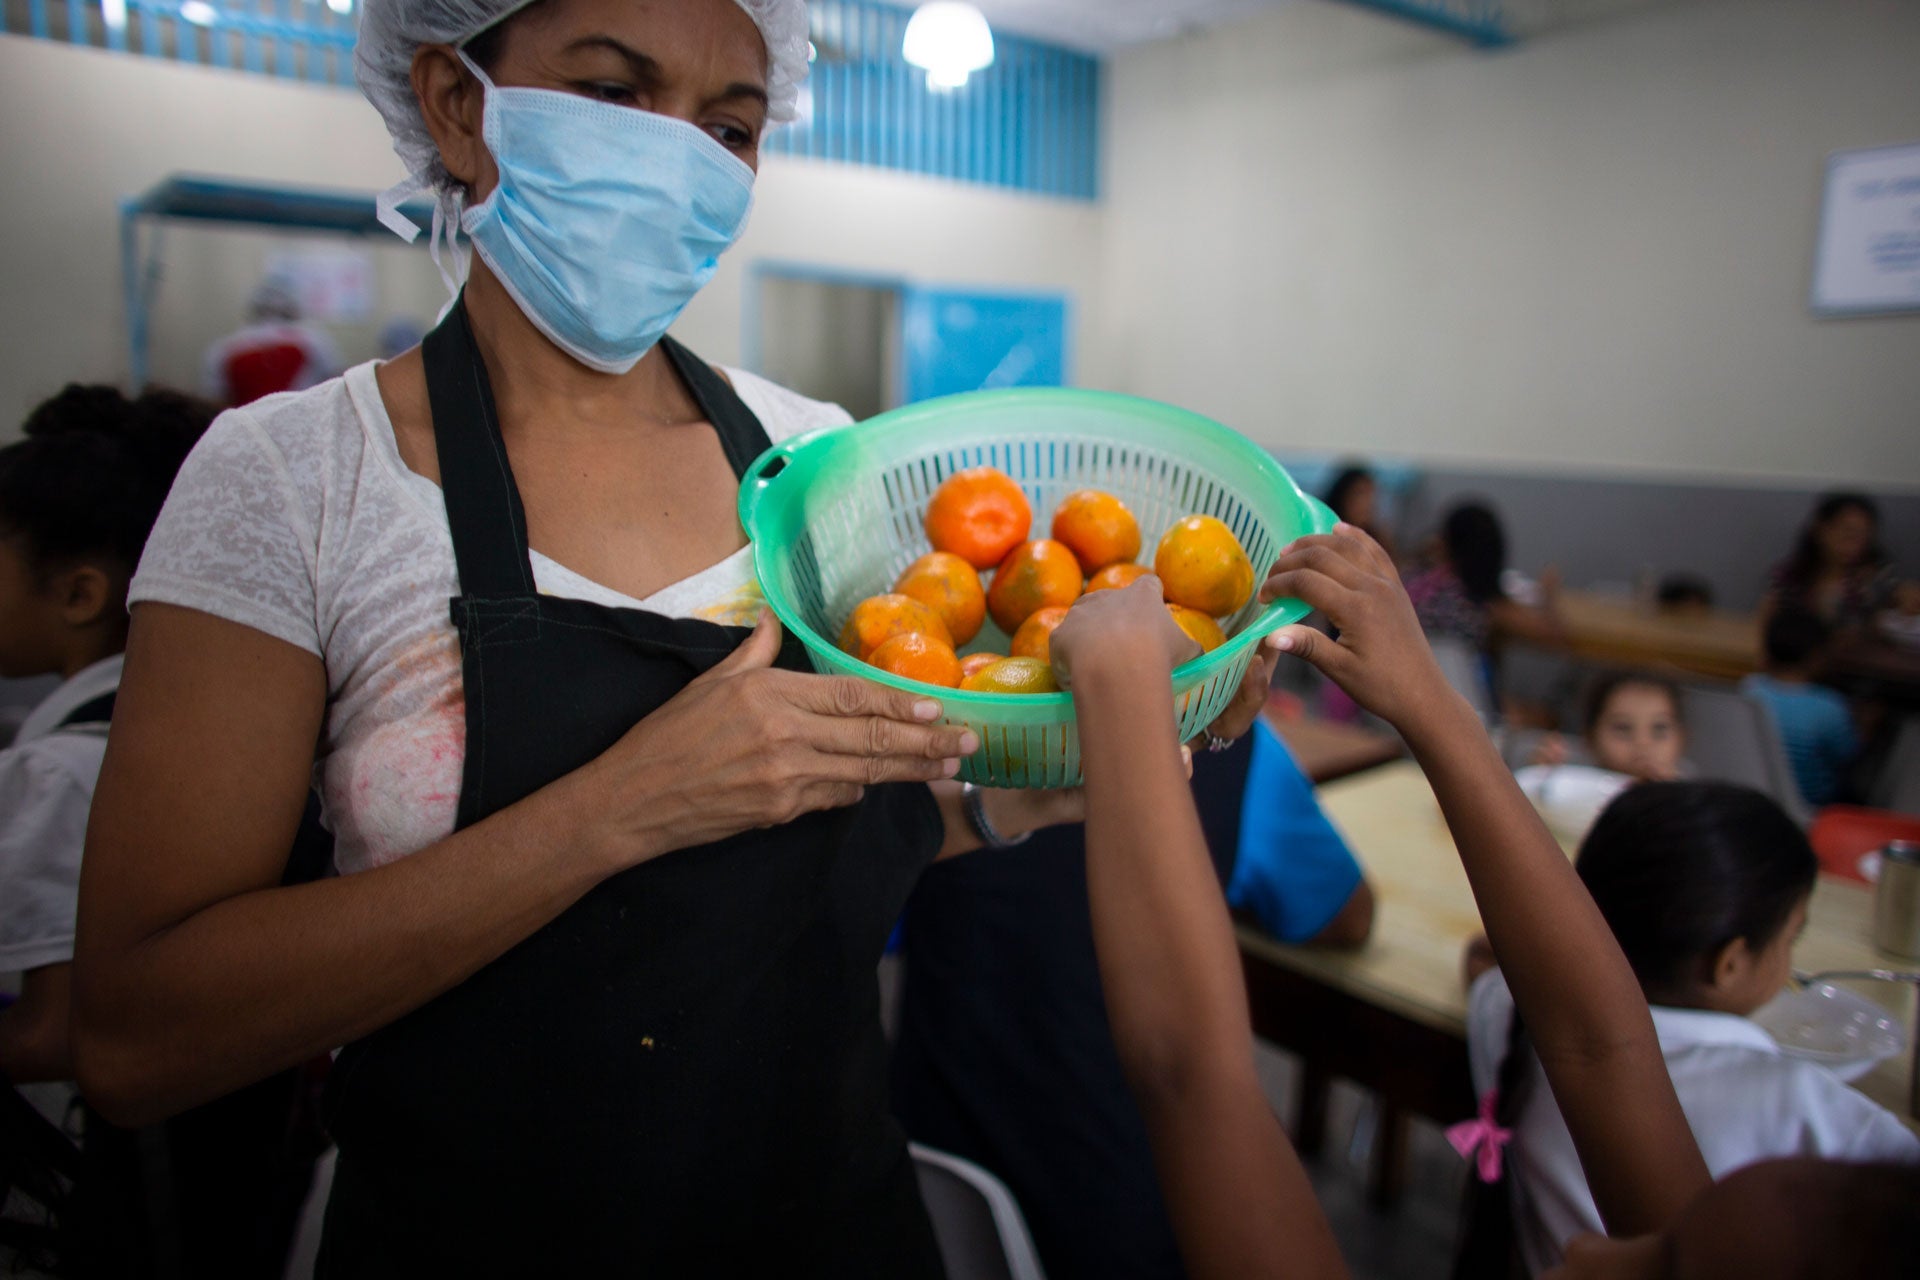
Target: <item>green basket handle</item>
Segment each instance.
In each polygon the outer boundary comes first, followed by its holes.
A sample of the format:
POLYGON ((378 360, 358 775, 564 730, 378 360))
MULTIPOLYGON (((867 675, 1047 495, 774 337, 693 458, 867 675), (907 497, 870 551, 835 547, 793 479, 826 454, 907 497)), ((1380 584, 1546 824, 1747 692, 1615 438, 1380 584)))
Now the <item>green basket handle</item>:
POLYGON ((738 501, 738 514, 742 528, 752 534, 754 527, 754 516, 767 493, 803 448, 823 435, 841 428, 830 428, 825 431, 807 432, 773 445, 750 464, 741 479, 738 501))

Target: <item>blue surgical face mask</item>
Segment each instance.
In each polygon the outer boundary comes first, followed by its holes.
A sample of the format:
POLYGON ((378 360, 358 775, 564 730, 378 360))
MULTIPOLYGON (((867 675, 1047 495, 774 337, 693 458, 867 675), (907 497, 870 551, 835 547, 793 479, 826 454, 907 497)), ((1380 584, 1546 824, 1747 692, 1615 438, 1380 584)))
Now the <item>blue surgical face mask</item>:
POLYGON ((462 53, 461 58, 485 87, 483 136, 498 169, 498 183, 484 201, 463 211, 460 220, 474 247, 532 323, 581 363, 602 372, 625 373, 651 348, 715 271, 718 258, 741 235, 751 208, 753 170, 705 131, 678 119, 556 91, 498 86, 462 53))

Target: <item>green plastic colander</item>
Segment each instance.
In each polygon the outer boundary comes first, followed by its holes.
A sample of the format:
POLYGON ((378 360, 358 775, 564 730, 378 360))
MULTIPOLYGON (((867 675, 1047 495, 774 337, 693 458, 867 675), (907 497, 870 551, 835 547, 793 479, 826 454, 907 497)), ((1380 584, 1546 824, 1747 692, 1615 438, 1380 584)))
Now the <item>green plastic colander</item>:
MULTIPOLYGON (((1233 531, 1261 573, 1294 538, 1330 530, 1335 519, 1323 504, 1305 494, 1267 453, 1219 423, 1168 405, 1111 393, 1058 389, 1014 389, 960 394, 895 410, 853 427, 809 433, 776 445, 753 463, 742 482, 739 506, 763 595, 784 626, 802 640, 816 669, 938 697, 948 724, 968 726, 980 736, 980 750, 962 763, 960 777, 981 785, 1054 788, 1079 784, 1082 772, 1070 693, 1019 695, 937 689, 875 669, 840 650, 833 640, 858 601, 889 590, 905 567, 931 550, 922 516, 935 489, 955 471, 982 465, 998 467, 1022 487, 1034 510, 1033 537, 1046 537, 1055 507, 1068 493, 1090 487, 1114 494, 1129 506, 1142 526, 1142 562, 1150 564, 1160 536, 1178 520, 1193 513, 1216 516, 1233 531)), ((1174 671, 1172 685, 1184 739, 1198 735, 1229 703, 1261 637, 1309 612, 1298 600, 1282 599, 1263 607, 1255 600, 1221 622, 1229 641, 1174 671)), ((1009 651, 1009 639, 990 619, 962 653, 1009 651)))

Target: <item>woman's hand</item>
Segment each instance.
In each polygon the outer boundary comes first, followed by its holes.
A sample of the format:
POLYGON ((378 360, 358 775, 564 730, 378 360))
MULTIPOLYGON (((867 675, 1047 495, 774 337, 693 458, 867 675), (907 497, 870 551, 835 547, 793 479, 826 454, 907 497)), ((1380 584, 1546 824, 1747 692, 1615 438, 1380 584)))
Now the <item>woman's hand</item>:
POLYGON ((1322 671, 1363 707, 1404 731, 1408 723, 1450 705, 1457 698, 1435 661, 1394 564, 1374 540, 1354 526, 1342 523, 1331 533, 1300 539, 1286 549, 1259 593, 1262 601, 1290 595, 1322 611, 1339 631, 1339 640, 1298 623, 1277 632, 1272 644, 1282 652, 1291 652, 1322 671))
POLYGON ((1069 690, 1077 673, 1094 664, 1123 668, 1141 677, 1163 677, 1201 652, 1199 646, 1175 623, 1164 602, 1162 585, 1157 577, 1145 575, 1123 589, 1092 592, 1078 598, 1050 638, 1050 656, 1060 688, 1069 690))
POLYGON ((744 831, 781 825, 811 812, 855 804, 869 785, 950 778, 979 744, 973 732, 935 724, 941 713, 938 702, 853 677, 829 677, 772 669, 781 642, 781 626, 765 611, 757 628, 738 649, 640 722, 607 752, 567 780, 599 817, 594 826, 595 847, 613 870, 677 849, 709 843, 744 831))

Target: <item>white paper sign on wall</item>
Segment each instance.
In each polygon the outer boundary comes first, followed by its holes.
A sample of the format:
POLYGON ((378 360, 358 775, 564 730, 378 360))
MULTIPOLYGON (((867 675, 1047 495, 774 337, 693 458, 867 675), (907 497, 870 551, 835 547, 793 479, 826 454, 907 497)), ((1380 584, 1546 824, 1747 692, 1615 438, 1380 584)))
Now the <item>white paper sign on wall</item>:
POLYGON ((1833 153, 1830 157, 1810 304, 1817 313, 1834 314, 1920 310, 1920 144, 1833 153))

